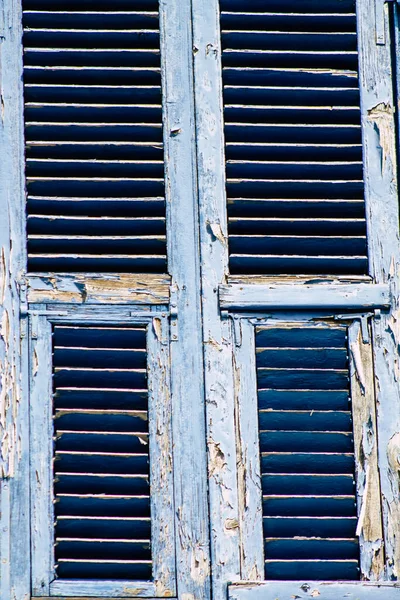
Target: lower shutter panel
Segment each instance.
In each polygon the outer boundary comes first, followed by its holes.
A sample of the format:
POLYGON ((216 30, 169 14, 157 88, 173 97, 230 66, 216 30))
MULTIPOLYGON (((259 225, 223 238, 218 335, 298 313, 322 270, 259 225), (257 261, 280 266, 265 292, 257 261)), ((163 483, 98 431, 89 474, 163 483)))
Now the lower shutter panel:
POLYGON ((76 327, 56 325, 53 334, 54 370, 54 430, 55 438, 54 471, 56 575, 60 578, 131 579, 147 580, 152 578, 147 403, 146 356, 146 328, 76 327))
POLYGON ((345 328, 303 328, 292 326, 257 330, 256 337, 259 420, 265 548, 265 575, 267 579, 359 579, 359 545, 355 534, 357 522, 354 471, 354 457, 345 328))
POLYGON ((164 170, 158 1, 117 1, 110 7, 104 1, 62 2, 56 4, 41 0, 24 0, 24 74, 28 244, 29 271, 165 273, 166 269, 164 170))
POLYGON ((229 230, 230 270, 232 274, 278 274, 367 275, 367 255, 359 96, 356 17, 354 0, 332 0, 328 3, 265 0, 220 0, 221 20, 226 167, 229 230))

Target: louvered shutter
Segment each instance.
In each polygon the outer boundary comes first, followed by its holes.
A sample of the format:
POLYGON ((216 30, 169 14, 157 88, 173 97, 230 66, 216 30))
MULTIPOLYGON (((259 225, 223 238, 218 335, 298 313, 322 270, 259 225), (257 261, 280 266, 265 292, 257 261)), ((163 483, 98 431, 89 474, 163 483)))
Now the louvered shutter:
POLYGON ((31 318, 31 346, 34 363, 31 373, 30 396, 32 463, 31 486, 32 500, 32 596, 92 596, 125 597, 127 588, 137 587, 137 596, 172 596, 175 589, 175 566, 171 456, 172 448, 168 333, 166 316, 132 316, 132 310, 117 310, 114 319, 106 316, 104 307, 100 307, 88 318, 85 309, 69 318, 37 312, 31 318))
POLYGON ((24 78, 27 200, 28 267, 30 271, 166 273, 165 211, 159 20, 157 0, 119 0, 111 5, 101 0, 51 3, 45 0, 24 0, 24 78))
POLYGON ((149 470, 148 413, 146 366, 146 328, 123 328, 55 326, 53 335, 54 393, 54 476, 56 573, 59 578, 128 579, 151 579, 151 536, 149 470))
POLYGON ((229 224, 229 262, 231 274, 293 275, 298 274, 343 275, 366 275, 368 271, 362 157, 355 0, 304 1, 220 0, 221 16, 223 97, 225 128, 226 182, 229 224))
POLYGON ((357 518, 356 501, 354 446, 352 424, 346 328, 332 327, 293 327, 259 328, 256 334, 258 405, 265 547, 265 575, 267 579, 297 580, 303 578, 327 580, 359 579, 359 547, 356 535, 357 518))

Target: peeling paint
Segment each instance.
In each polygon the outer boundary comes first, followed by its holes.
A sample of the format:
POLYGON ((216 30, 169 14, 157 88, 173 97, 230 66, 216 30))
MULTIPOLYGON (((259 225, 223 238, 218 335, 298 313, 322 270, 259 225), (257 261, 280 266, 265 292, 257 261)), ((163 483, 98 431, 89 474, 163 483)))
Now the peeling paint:
POLYGON ((367 111, 368 119, 376 127, 379 137, 379 142, 382 154, 381 157, 381 172, 384 173, 388 159, 391 165, 395 165, 395 142, 394 119, 393 120, 394 111, 393 107, 386 103, 380 103, 367 111))

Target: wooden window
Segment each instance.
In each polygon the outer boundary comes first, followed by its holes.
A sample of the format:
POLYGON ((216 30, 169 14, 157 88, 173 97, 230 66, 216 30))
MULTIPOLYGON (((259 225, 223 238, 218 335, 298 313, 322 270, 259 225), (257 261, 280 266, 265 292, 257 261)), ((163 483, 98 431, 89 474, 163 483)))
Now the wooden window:
MULTIPOLYGON (((293 10, 292 1, 253 0, 243 8, 243 0, 118 0, 111 6, 101 0, 61 1, 56 6, 49 0, 4 0, 0 15, 1 96, 0 125, 0 297, 0 385, 1 488, 0 589, 4 599, 174 597, 184 600, 245 600, 306 597, 392 600, 400 594, 399 489, 400 415, 398 297, 400 258, 397 176, 394 44, 397 6, 380 0, 305 0, 293 10), (257 389, 257 353, 263 331, 282 331, 269 354, 275 359, 285 335, 297 329, 313 333, 309 348, 320 348, 317 331, 335 331, 346 336, 325 360, 342 360, 339 379, 351 395, 351 411, 335 406, 338 439, 355 441, 335 452, 346 473, 334 473, 336 457, 328 456, 322 475, 346 486, 354 474, 355 488, 335 491, 358 508, 352 515, 340 513, 343 545, 323 537, 311 569, 297 582, 301 559, 298 549, 290 574, 272 554, 297 545, 294 530, 264 543, 263 517, 281 527, 268 500, 263 509, 262 470, 281 455, 262 462, 265 419, 283 422, 282 408, 263 408, 257 389), (111 383, 114 332, 146 331, 147 404, 133 412, 148 412, 149 455, 132 447, 127 460, 143 466, 149 459, 151 539, 136 562, 133 550, 127 558, 119 541, 110 562, 107 532, 111 530, 109 508, 126 492, 116 486, 118 499, 93 499, 90 489, 74 515, 79 486, 62 491, 73 461, 75 486, 87 467, 114 478, 121 456, 99 458, 95 445, 74 451, 73 436, 86 435, 146 435, 146 431, 114 430, 137 417, 102 405, 104 377, 111 383), (93 381, 96 399, 81 396, 78 404, 62 405, 59 392, 88 368, 95 356, 102 373, 93 381), (340 554, 346 546, 345 564, 322 565, 327 547, 340 554), (102 341, 90 350, 90 336, 101 329, 102 341), (107 425, 94 411, 108 411, 107 425), (90 560, 105 560, 102 570, 90 560), (61 343, 62 332, 74 332, 61 343)), ((327 432, 326 407, 311 408, 297 391, 293 406, 286 405, 296 434, 309 417, 327 432)), ((135 547, 141 531, 126 526, 124 543, 135 547)), ((136 517, 118 513, 115 532, 136 517)), ((310 451, 305 477, 313 478, 315 453, 310 451)), ((283 368, 289 370, 294 352, 286 351, 283 368)), ((123 372, 125 348, 119 350, 118 371, 123 372)), ((308 514, 310 529, 323 516, 308 514)), ((305 494, 309 511, 319 502, 305 494)), ((288 486, 297 473, 283 473, 288 486)), ((313 354, 303 344, 303 361, 313 354)))
POLYGON ((31 377, 31 409, 32 571, 33 596, 64 596, 80 594, 99 596, 126 595, 126 588, 135 587, 139 596, 175 596, 175 571, 172 474, 171 465, 172 439, 168 346, 168 325, 166 316, 142 318, 126 317, 121 325, 105 321, 101 309, 97 315, 102 321, 79 322, 76 316, 64 322, 35 313, 32 318, 31 335, 32 352, 36 362, 31 377))

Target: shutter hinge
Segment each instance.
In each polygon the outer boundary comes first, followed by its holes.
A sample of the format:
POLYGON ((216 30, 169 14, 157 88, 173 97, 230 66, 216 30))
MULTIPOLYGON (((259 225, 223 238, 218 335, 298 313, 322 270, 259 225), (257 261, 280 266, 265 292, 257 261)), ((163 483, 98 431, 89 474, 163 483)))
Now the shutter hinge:
POLYGON ((171 341, 177 341, 178 339, 178 288, 176 284, 172 284, 170 287, 170 302, 169 306, 170 322, 170 331, 171 341))
POLYGON ((240 315, 230 313, 227 311, 221 311, 221 318, 231 318, 233 326, 233 330, 234 342, 236 347, 240 347, 242 344, 242 324, 240 315))
POLYGON ((354 314, 336 315, 333 319, 338 321, 349 320, 354 321, 358 320, 360 322, 362 338, 364 344, 370 343, 370 336, 368 324, 368 320, 371 318, 380 319, 381 317, 381 312, 378 308, 373 312, 366 313, 362 314, 354 314))
POLYGON ((386 3, 390 3, 395 4, 400 2, 400 0, 375 0, 375 23, 376 45, 386 45, 385 20, 385 11, 384 6, 386 3))

